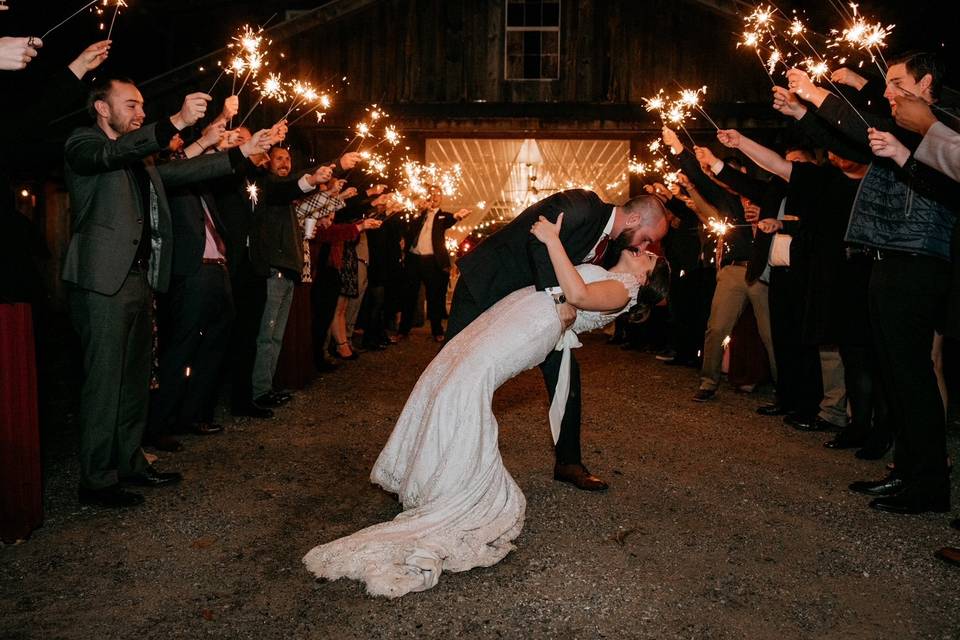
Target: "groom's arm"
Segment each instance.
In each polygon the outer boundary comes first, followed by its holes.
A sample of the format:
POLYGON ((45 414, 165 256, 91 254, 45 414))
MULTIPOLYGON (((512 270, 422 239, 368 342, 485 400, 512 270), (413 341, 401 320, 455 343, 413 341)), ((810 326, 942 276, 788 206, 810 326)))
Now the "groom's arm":
MULTIPOLYGON (((586 213, 579 207, 567 206, 568 211, 563 209, 564 205, 573 205, 568 199, 561 199, 555 202, 545 203, 543 210, 535 211, 531 222, 531 226, 541 215, 552 222, 556 222, 558 216, 562 211, 565 215, 560 233, 564 246, 568 245, 567 240, 581 231, 588 218, 586 213)), ((527 252, 531 267, 535 288, 541 291, 560 286, 546 246, 531 234, 527 244, 527 252)))

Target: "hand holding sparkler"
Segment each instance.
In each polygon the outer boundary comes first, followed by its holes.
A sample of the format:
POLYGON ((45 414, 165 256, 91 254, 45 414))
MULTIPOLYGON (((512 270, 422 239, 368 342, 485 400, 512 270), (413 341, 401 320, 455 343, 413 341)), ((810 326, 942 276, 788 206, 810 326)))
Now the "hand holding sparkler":
POLYGON ((251 155, 255 155, 267 152, 273 146, 273 142, 270 129, 264 129, 253 134, 250 139, 239 147, 244 156, 249 158, 251 155))
POLYGON ((695 156, 702 167, 705 167, 708 172, 712 166, 719 162, 719 160, 711 150, 705 147, 696 146, 694 149, 695 156))
POLYGON ((799 121, 807 112, 807 108, 798 100, 797 96, 784 87, 775 86, 773 90, 774 97, 773 102, 773 108, 782 113, 799 121))
POLYGON ((925 101, 918 97, 912 96, 895 96, 896 107, 893 111, 897 124, 905 129, 924 135, 937 120, 930 107, 925 101))
POLYGON ((804 100, 813 104, 818 108, 830 93, 825 89, 816 86, 811 80, 808 74, 798 68, 794 68, 787 71, 788 85, 788 89, 804 100))
POLYGON ((744 202, 744 218, 746 222, 752 225, 757 223, 759 221, 760 207, 751 201, 744 202))
POLYGON ((726 147, 735 149, 739 148, 742 140, 740 133, 732 129, 727 130, 722 130, 718 131, 717 136, 718 141, 726 147))
POLYGON ((684 148, 680 140, 675 131, 667 126, 665 124, 662 128, 662 136, 664 143, 670 147, 674 154, 680 154, 684 148))
POLYGON ((466 217, 471 213, 471 210, 466 208, 462 208, 452 215, 457 221, 461 220, 466 217))
POLYGON ((871 151, 878 157, 891 159, 901 167, 904 166, 911 156, 910 150, 903 145, 894 135, 888 132, 883 132, 871 127, 868 130, 868 135, 871 151))
POLYGON ((219 144, 225 135, 226 127, 226 121, 218 119, 204 128, 199 139, 196 142, 201 148, 204 151, 219 144))
POLYGON ((93 44, 88 47, 68 66, 71 71, 78 79, 82 79, 86 74, 100 66, 108 57, 110 47, 112 43, 108 40, 104 40, 93 44))
POLYGON ((862 90, 867 83, 867 79, 848 68, 842 67, 832 72, 830 78, 833 83, 846 85, 852 87, 858 91, 862 90))
POLYGON ((213 99, 211 95, 204 93, 194 93, 186 96, 181 109, 177 114, 171 117, 171 121, 178 130, 182 130, 186 127, 193 125, 205 115, 208 103, 213 99))
POLYGON ((340 199, 346 200, 355 197, 358 193, 356 187, 352 186, 343 190, 340 194, 340 199))
POLYGON ((37 50, 43 46, 42 40, 34 37, 1 37, 0 42, 0 70, 6 70, 10 71, 23 70, 38 54, 37 50))
POLYGON ((335 166, 333 164, 328 166, 322 166, 315 170, 313 173, 306 176, 306 182, 313 187, 329 182, 332 177, 335 166))
POLYGON ((235 95, 231 95, 225 99, 222 111, 217 120, 230 121, 239 111, 239 97, 235 95))
POLYGON ((762 232, 768 234, 773 234, 779 232, 783 227, 782 221, 774 218, 768 218, 758 221, 757 228, 762 232))
POLYGON ((343 154, 339 159, 340 168, 344 170, 351 170, 361 161, 362 157, 361 152, 349 152, 343 154))

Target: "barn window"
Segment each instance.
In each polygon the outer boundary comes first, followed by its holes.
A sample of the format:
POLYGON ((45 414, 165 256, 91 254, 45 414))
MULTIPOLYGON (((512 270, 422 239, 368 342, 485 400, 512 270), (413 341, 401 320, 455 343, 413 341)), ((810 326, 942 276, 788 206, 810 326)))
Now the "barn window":
POLYGON ((559 78, 560 0, 506 0, 505 78, 509 80, 555 80, 559 78))

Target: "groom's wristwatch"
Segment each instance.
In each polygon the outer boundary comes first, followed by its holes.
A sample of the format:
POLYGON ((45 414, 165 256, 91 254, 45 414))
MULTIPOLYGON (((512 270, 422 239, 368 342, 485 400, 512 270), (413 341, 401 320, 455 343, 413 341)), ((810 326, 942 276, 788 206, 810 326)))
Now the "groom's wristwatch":
POLYGON ((553 299, 556 305, 564 304, 568 301, 563 293, 556 293, 552 295, 553 299))

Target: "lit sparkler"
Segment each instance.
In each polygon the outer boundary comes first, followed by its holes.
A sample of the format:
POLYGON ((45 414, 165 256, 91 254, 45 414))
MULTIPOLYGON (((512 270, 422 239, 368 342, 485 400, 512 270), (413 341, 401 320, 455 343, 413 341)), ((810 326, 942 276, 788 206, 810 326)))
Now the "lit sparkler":
POLYGON ((256 183, 246 182, 246 190, 249 199, 251 203, 251 208, 255 209, 258 204, 259 195, 259 191, 258 187, 256 183))
MULTIPOLYGON (((123 0, 114 0, 115 9, 109 28, 106 39, 111 41, 112 37, 112 33, 121 7, 128 7, 127 3, 123 0)), ((103 6, 106 7, 109 5, 109 0, 103 0, 103 6)))
POLYGON ((287 95, 280 74, 274 74, 270 73, 266 80, 261 83, 257 86, 260 96, 258 100, 250 110, 243 118, 238 126, 242 126, 249 118, 256 109, 262 104, 265 99, 275 100, 279 102, 285 102, 287 95))
POLYGON ((52 33, 92 6, 99 3, 102 0, 92 0, 73 13, 65 19, 49 29, 39 38, 44 40, 52 33))

